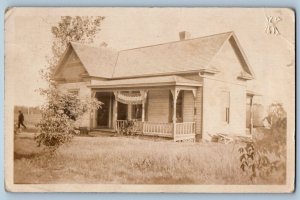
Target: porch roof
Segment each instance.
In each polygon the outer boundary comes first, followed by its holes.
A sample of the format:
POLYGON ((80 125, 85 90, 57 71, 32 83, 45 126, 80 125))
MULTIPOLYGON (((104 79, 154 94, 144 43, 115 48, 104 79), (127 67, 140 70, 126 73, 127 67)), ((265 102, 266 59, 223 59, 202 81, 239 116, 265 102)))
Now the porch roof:
POLYGON ((98 80, 93 80, 91 84, 87 87, 96 88, 115 88, 134 87, 141 87, 162 86, 192 86, 197 87, 202 86, 202 82, 185 78, 176 75, 172 75, 170 76, 146 77, 140 78, 123 79, 115 80, 102 81, 98 80))

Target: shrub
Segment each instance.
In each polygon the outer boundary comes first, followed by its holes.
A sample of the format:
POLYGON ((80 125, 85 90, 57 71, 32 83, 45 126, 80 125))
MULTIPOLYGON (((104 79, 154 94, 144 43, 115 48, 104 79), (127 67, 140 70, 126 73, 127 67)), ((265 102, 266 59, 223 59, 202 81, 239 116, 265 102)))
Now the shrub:
POLYGON ((64 93, 55 88, 50 89, 41 91, 41 93, 47 97, 47 103, 41 108, 42 118, 40 122, 36 125, 39 129, 40 133, 35 139, 39 145, 44 145, 47 147, 55 149, 61 145, 65 143, 70 141, 73 135, 79 133, 77 123, 82 115, 86 112, 92 109, 97 109, 101 106, 101 102, 95 99, 89 99, 81 100, 77 95, 70 93, 64 93))
POLYGON ((125 120, 127 121, 123 124, 125 125, 121 127, 120 130, 121 135, 127 135, 125 136, 135 135, 136 133, 137 125, 138 125, 136 121, 134 120, 125 120))
POLYGON ((266 118, 271 125, 271 129, 262 129, 257 131, 256 135, 253 135, 252 142, 248 142, 245 146, 239 149, 240 154, 240 168, 248 175, 250 179, 254 182, 257 177, 264 179, 268 179, 272 174, 276 173, 277 179, 281 182, 285 181, 286 158, 286 113, 281 104, 271 104, 269 107, 269 111, 266 118), (284 173, 280 174, 280 169, 284 173))

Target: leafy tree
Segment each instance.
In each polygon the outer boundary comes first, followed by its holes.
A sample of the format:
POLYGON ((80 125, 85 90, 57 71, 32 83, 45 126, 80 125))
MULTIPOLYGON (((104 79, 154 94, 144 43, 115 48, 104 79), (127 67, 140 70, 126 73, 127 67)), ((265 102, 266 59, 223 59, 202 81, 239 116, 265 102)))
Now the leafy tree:
POLYGON ((243 171, 248 173, 249 176, 252 181, 255 181, 257 177, 267 179, 275 174, 277 181, 281 183, 285 180, 286 174, 285 175, 286 163, 286 150, 287 118, 286 112, 281 104, 277 103, 274 103, 269 106, 268 113, 266 119, 271 123, 271 128, 258 130, 254 136, 253 134, 253 139, 251 142, 247 142, 245 146, 240 148, 239 150, 241 154, 240 159, 240 166, 243 171))
POLYGON ((69 16, 62 16, 60 21, 59 21, 57 26, 53 26, 51 29, 53 35, 52 54, 54 54, 50 57, 47 57, 48 65, 46 66, 46 70, 42 70, 41 73, 44 79, 53 84, 51 80, 53 71, 57 65, 61 56, 70 42, 92 43, 94 40, 96 35, 101 29, 101 24, 105 17, 101 16, 77 16, 73 17, 69 16))
POLYGON ((42 78, 48 82, 48 87, 39 89, 40 94, 46 98, 46 103, 41 108, 42 117, 41 121, 36 125, 40 130, 40 134, 35 138, 39 145, 43 144, 48 147, 55 149, 61 145, 71 140, 72 136, 78 132, 76 129, 78 126, 77 122, 84 113, 93 109, 97 109, 101 106, 101 102, 97 101, 97 99, 88 97, 85 99, 79 98, 78 96, 71 93, 62 93, 57 87, 56 82, 52 80, 53 72, 57 65, 63 53, 70 42, 75 42, 92 43, 96 35, 100 30, 101 23, 104 19, 104 17, 80 16, 70 17, 72 16, 62 16, 57 26, 53 26, 51 30, 54 38, 52 46, 52 56, 47 58, 48 64, 45 69, 41 71, 42 78))

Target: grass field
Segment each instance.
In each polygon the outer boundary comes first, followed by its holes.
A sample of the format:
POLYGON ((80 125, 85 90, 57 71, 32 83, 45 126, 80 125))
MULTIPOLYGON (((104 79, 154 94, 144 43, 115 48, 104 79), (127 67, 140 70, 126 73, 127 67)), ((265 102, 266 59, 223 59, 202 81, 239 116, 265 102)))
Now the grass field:
MULTIPOLYGON (((20 128, 22 128, 22 132, 35 133, 37 132, 37 129, 36 124, 40 121, 41 117, 41 114, 29 114, 29 115, 25 113, 24 114, 24 119, 25 119, 24 123, 27 128, 28 129, 23 129, 23 127, 20 128)), ((18 113, 14 113, 14 122, 17 127, 18 119, 18 113)))
MULTIPOLYGON (((69 144, 61 147, 54 157, 42 149, 42 147, 38 147, 33 138, 38 131, 35 125, 41 118, 40 114, 25 115, 25 124, 28 129, 23 129, 15 136, 14 151, 14 179, 15 183, 98 183, 157 184, 253 184, 249 177, 241 171, 239 159, 240 155, 238 151, 240 144, 200 143, 174 143, 174 142, 155 138, 127 137, 111 137, 107 136, 95 137, 75 137, 73 141, 69 144)), ((268 180, 260 179, 256 180, 255 184, 280 184, 284 183, 284 179, 279 179, 276 176, 268 180)), ((14 120, 17 122, 17 115, 14 120)))
MULTIPOLYGON (((14 179, 15 183, 97 183, 156 184, 252 184, 247 176, 243 174, 239 167, 239 161, 238 144, 196 143, 175 143, 171 141, 156 140, 147 138, 129 137, 75 137, 73 141, 69 144, 61 147, 57 152, 55 156, 51 156, 43 151, 41 147, 37 147, 30 134, 22 133, 15 138, 15 146, 14 179)), ((259 183, 264 183, 262 179, 259 183)))

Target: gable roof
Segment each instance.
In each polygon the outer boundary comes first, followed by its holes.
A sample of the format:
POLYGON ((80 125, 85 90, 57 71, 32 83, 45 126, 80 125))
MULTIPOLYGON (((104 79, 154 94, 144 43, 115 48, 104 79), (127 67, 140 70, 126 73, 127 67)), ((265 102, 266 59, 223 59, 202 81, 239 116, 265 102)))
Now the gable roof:
POLYGON ((79 43, 71 42, 68 46, 64 53, 55 70, 54 75, 56 75, 59 70, 63 65, 65 60, 65 58, 69 51, 73 49, 75 53, 78 57, 88 73, 89 76, 99 77, 106 78, 111 78, 112 76, 116 61, 118 54, 118 52, 112 49, 105 47, 96 47, 85 45, 79 43))
POLYGON ((117 58, 118 52, 106 47, 95 47, 84 45, 82 45, 78 43, 73 43, 72 41, 71 45, 79 58, 84 66, 85 66, 88 73, 91 76, 107 78, 111 78, 117 58))
POLYGON ((229 38, 230 32, 216 35, 168 43, 151 46, 132 49, 120 51, 113 76, 114 77, 139 76, 143 75, 160 74, 181 72, 188 71, 200 71, 200 69, 205 69, 210 61, 222 46, 224 42, 229 38))
POLYGON ((85 66, 89 76, 105 78, 124 78, 146 76, 174 74, 193 72, 200 72, 201 70, 210 69, 209 66, 211 62, 229 39, 235 42, 238 55, 240 57, 243 69, 249 75, 250 79, 254 76, 253 72, 244 53, 241 48, 237 39, 233 32, 227 32, 208 36, 160 44, 132 49, 122 50, 118 52, 105 47, 93 47, 76 43, 71 43, 70 45, 74 50, 84 66, 85 66))

